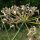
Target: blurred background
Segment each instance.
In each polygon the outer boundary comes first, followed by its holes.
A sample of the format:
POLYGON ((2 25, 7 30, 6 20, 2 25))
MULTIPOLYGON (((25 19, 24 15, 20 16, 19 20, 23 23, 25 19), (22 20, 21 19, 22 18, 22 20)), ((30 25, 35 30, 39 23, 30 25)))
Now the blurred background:
POLYGON ((30 3, 31 6, 37 6, 40 11, 40 0, 0 0, 0 10, 4 7, 6 7, 4 6, 10 7, 15 4, 16 5, 18 6, 23 5, 30 3))
MULTIPOLYGON (((12 5, 17 5, 17 6, 20 6, 20 5, 25 5, 30 3, 30 6, 36 6, 39 9, 39 12, 40 12, 40 0, 0 0, 0 12, 2 8, 4 8, 6 6, 6 7, 11 7, 12 5)), ((7 36, 9 35, 10 40, 12 39, 12 37, 14 37, 14 35, 17 33, 12 31, 12 32, 10 32, 8 31, 8 33, 4 31, 2 31, 0 32, 0 40, 9 40, 7 39, 8 38, 7 36), (8 34, 6 35, 6 34, 8 34)), ((22 33, 21 32, 19 32, 19 35, 16 38, 15 40, 19 40, 20 39, 20 40, 27 40, 27 36, 26 36, 27 35, 27 31, 26 30, 22 30, 22 33), (20 36, 20 37, 19 37, 20 36)), ((38 30, 38 32, 40 32, 40 30, 39 30, 40 28, 38 30)), ((7 27, 9 26, 7 25, 7 27)), ((1 14, 1 12, 0 13, 1 14)), ((1 24, 0 24, 1 25, 1 24)), ((40 34, 40 33, 39 33, 40 34)))

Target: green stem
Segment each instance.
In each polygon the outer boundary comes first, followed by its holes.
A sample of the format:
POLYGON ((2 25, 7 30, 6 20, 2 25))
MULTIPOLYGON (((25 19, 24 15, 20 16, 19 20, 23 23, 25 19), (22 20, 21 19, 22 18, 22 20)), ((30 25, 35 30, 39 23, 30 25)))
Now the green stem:
POLYGON ((23 24, 23 22, 21 26, 15 35, 12 39, 13 40, 15 39, 19 32, 23 24))
POLYGON ((29 30, 29 29, 26 23, 25 24, 26 25, 28 32, 29 30))
POLYGON ((40 25, 40 22, 28 22, 30 23, 40 25))
POLYGON ((5 24, 3 24, 5 28, 6 34, 7 32, 8 40, 10 40, 10 38, 7 30, 5 24))
POLYGON ((2 17, 4 17, 4 15, 0 15, 0 19, 2 17))

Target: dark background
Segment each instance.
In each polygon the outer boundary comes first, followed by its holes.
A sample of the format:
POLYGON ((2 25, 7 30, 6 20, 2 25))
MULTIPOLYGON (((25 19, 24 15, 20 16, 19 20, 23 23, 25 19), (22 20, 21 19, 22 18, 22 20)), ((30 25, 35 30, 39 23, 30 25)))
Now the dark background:
POLYGON ((15 4, 15 5, 19 6, 23 4, 26 5, 24 4, 30 3, 31 6, 37 6, 40 11, 40 0, 0 0, 0 10, 4 7, 6 7, 4 6, 10 7, 15 4))

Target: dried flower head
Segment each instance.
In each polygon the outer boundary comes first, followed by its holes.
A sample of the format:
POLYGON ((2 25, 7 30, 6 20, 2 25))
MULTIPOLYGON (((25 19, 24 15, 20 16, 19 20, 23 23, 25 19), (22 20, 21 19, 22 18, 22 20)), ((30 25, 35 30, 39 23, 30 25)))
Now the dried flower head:
POLYGON ((16 24, 17 24, 21 22, 28 22, 28 21, 35 13, 34 14, 35 11, 38 12, 39 15, 39 10, 36 9, 38 8, 34 6, 34 7, 28 5, 28 4, 26 5, 22 5, 19 7, 15 5, 10 8, 8 8, 6 7, 1 10, 1 11, 4 15, 4 18, 3 17, 4 22, 5 22, 10 25, 11 24, 15 23, 16 24), (6 21, 4 20, 5 17, 6 21))
POLYGON ((37 31, 35 26, 34 26, 31 28, 30 29, 27 35, 29 40, 33 40, 35 36, 36 32, 37 31))

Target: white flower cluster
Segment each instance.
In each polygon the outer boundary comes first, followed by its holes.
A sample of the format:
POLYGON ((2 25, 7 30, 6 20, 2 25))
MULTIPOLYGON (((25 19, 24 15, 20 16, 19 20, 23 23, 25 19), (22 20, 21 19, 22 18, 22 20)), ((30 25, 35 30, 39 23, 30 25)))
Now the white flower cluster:
MULTIPOLYGON (((1 11, 4 15, 5 18, 3 18, 4 22, 8 23, 9 24, 15 23, 19 23, 21 19, 22 15, 24 18, 25 15, 30 17, 35 14, 33 13, 36 12, 37 12, 39 16, 39 10, 36 9, 38 8, 34 6, 34 7, 28 5, 30 4, 25 4, 27 5, 22 5, 19 7, 15 5, 10 8, 8 8, 6 7, 1 10, 1 11), (5 19, 7 20, 4 20, 5 19)), ((27 18, 26 17, 26 19, 27 19, 27 18)))
MULTIPOLYGON (((29 29, 29 31, 27 35, 28 36, 28 40, 34 40, 35 35, 37 32, 37 30, 35 26, 33 26, 33 27, 29 29)), ((35 40, 36 40, 36 39, 35 38, 35 40)))

